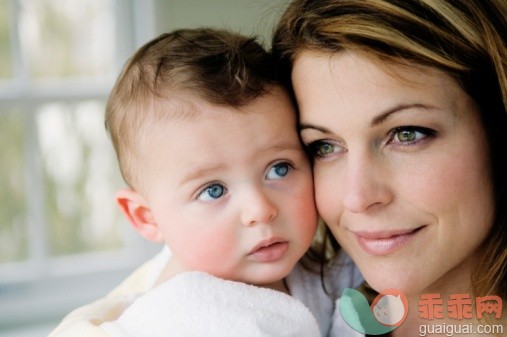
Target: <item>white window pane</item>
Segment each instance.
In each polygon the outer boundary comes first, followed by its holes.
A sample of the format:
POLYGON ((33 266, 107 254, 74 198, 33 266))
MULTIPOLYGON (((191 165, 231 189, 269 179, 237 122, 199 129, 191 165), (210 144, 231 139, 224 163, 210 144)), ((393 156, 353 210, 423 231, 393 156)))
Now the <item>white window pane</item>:
POLYGON ((27 228, 25 215, 27 206, 26 203, 24 172, 24 136, 25 132, 23 114, 19 111, 0 111, 0 208, 0 264, 8 262, 13 262, 26 259, 28 254, 27 243, 27 228))
POLYGON ((124 246, 125 223, 120 221, 121 216, 114 201, 114 193, 121 183, 115 156, 104 128, 104 106, 102 102, 91 101, 73 105, 59 103, 47 104, 39 108, 37 115, 37 127, 44 169, 46 197, 45 202, 46 223, 48 228, 49 254, 54 256, 117 248, 124 246))
POLYGON ((114 75, 115 43, 115 25, 114 4, 113 0, 24 0, 20 9, 19 31, 23 53, 29 67, 30 76, 37 79, 44 78, 69 77, 101 78, 114 75))

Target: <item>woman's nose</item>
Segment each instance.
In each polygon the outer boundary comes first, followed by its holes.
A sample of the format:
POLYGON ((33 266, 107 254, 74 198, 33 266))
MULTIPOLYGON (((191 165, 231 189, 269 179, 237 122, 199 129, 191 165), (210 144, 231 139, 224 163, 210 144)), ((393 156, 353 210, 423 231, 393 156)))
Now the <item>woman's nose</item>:
POLYGON ((389 184, 390 177, 387 168, 384 167, 380 159, 375 157, 375 155, 366 155, 358 156, 350 155, 347 160, 345 179, 342 180, 343 186, 343 203, 345 208, 351 212, 356 213, 364 212, 376 207, 390 203, 393 197, 389 184))
POLYGON ((267 191, 265 191, 261 188, 251 188, 248 192, 243 195, 241 215, 241 221, 246 226, 251 226, 260 223, 268 223, 274 219, 277 215, 278 210, 274 202, 270 198, 267 191))

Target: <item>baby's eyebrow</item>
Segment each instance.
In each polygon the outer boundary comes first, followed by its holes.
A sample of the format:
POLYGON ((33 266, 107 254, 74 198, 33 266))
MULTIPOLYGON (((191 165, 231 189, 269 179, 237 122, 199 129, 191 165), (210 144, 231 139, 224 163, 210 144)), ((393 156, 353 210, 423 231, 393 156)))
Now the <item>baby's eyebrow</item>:
POLYGON ((267 151, 274 150, 280 151, 289 150, 300 151, 301 149, 301 145, 298 143, 288 143, 284 144, 274 144, 273 146, 266 148, 267 151))
POLYGON ((204 166, 197 166, 193 168, 192 167, 189 171, 180 182, 180 186, 190 181, 194 180, 211 175, 217 172, 221 171, 225 169, 225 165, 218 165, 216 166, 210 166, 212 167, 204 166))

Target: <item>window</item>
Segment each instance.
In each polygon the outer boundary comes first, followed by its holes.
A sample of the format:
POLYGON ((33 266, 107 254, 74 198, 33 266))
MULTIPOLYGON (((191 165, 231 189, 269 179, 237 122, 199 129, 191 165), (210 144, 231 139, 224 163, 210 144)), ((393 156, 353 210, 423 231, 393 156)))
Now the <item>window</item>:
POLYGON ((104 130, 103 115, 107 96, 122 65, 135 48, 153 36, 152 2, 128 0, 0 0, 0 327, 30 319, 59 318, 71 309, 103 295, 133 269, 159 249, 138 237, 123 219, 113 200, 115 190, 123 185, 112 146, 104 130))

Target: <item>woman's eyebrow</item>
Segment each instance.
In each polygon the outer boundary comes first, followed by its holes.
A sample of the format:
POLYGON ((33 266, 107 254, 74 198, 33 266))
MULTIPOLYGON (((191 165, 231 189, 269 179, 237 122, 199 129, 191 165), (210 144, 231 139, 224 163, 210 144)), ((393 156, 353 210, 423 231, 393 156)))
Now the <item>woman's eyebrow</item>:
POLYGON ((313 129, 321 132, 326 134, 330 134, 331 132, 330 130, 323 127, 318 126, 310 124, 303 123, 298 125, 300 126, 298 127, 300 132, 306 129, 313 129))
POLYGON ((387 110, 381 113, 373 118, 370 124, 371 127, 376 126, 382 123, 389 118, 392 114, 406 110, 413 109, 422 109, 427 110, 434 109, 435 107, 419 103, 416 103, 412 104, 401 104, 387 110))
MULTIPOLYGON (((435 107, 430 105, 419 103, 415 103, 413 104, 402 104, 392 107, 376 116, 372 120, 370 124, 371 127, 377 126, 385 121, 393 114, 407 110, 413 109, 432 110, 436 109, 435 107)), ((331 134, 332 132, 328 129, 324 127, 311 124, 307 123, 301 123, 299 126, 299 130, 300 132, 306 129, 312 129, 320 132, 326 134, 331 134)))

